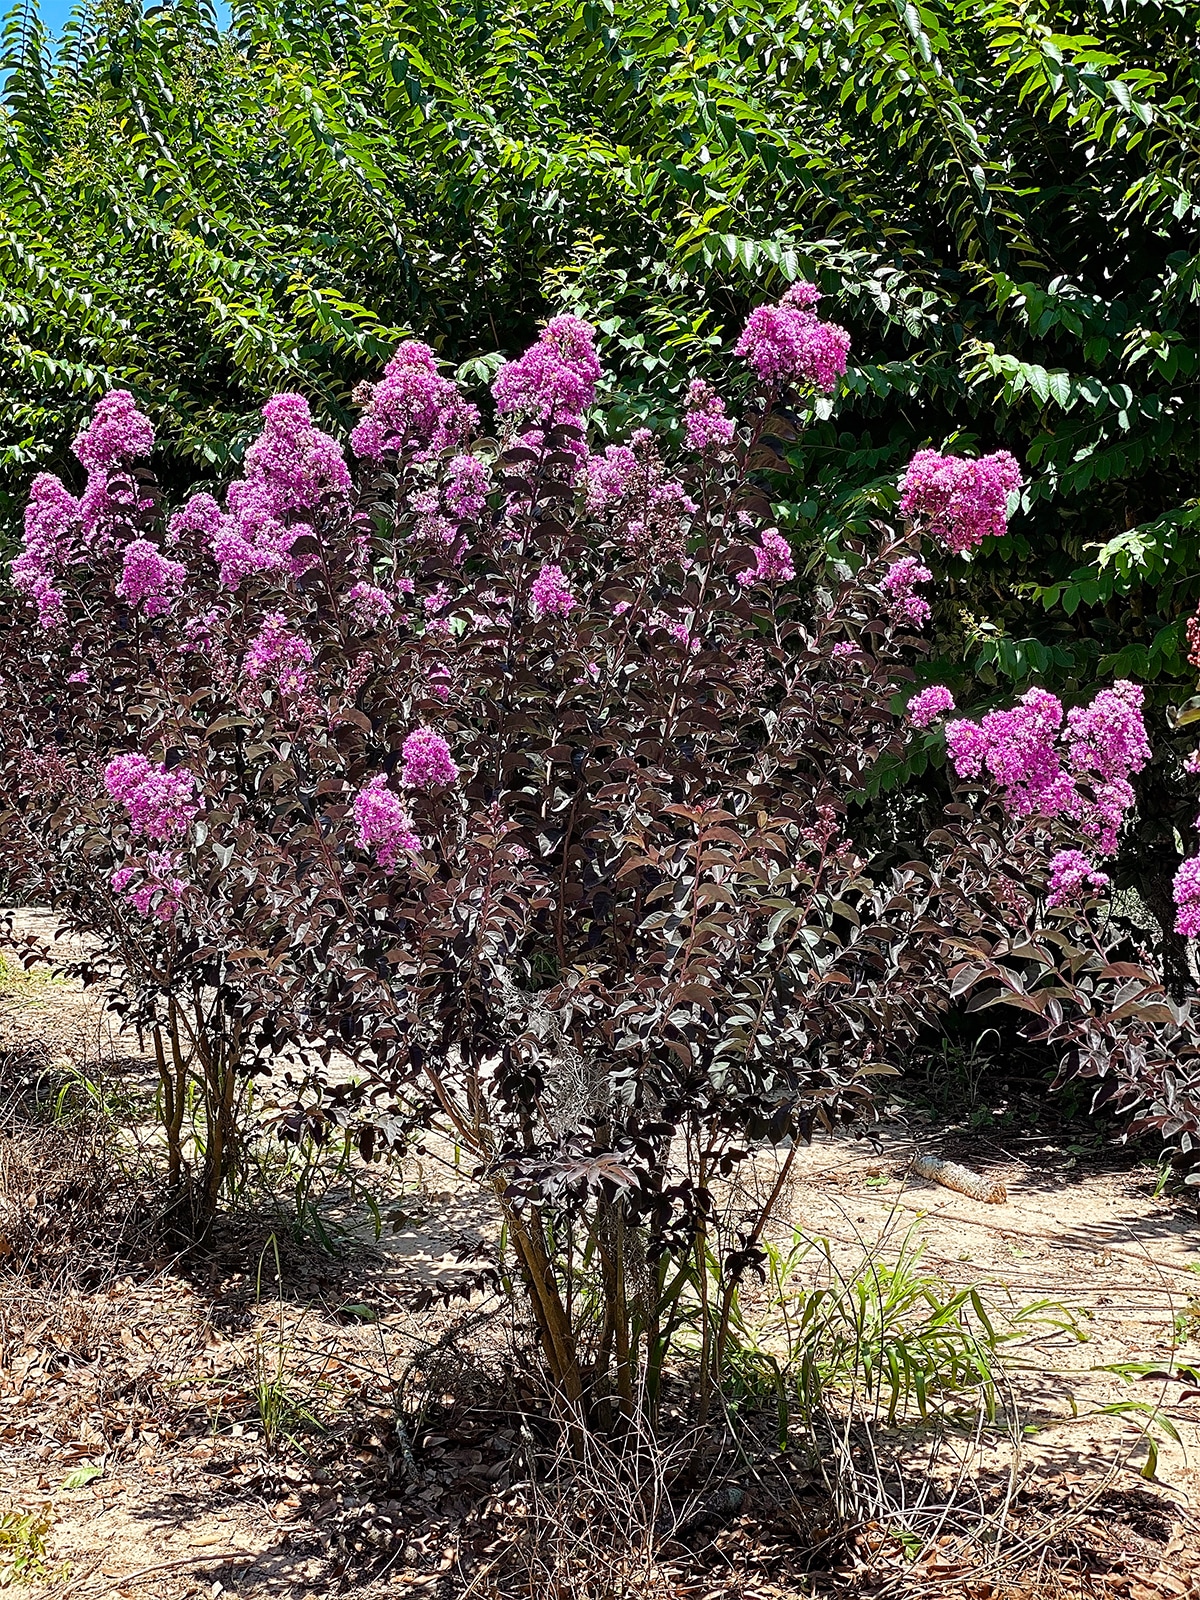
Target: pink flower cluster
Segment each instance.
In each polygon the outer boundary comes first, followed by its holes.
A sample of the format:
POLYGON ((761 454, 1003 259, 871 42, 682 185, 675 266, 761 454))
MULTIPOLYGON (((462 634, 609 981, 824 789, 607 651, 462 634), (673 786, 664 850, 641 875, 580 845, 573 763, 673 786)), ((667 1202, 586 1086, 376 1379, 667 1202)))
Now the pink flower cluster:
POLYGON ((518 416, 545 429, 562 423, 583 427, 583 414, 593 402, 602 367, 594 348, 594 331, 589 324, 570 314, 551 318, 538 339, 521 357, 501 367, 491 388, 499 416, 518 416))
POLYGON ((959 777, 975 778, 985 770, 993 777, 1008 808, 1018 817, 1071 818, 1097 843, 1103 855, 1114 853, 1120 824, 1135 799, 1129 777, 1142 769, 1150 755, 1142 715, 1143 689, 1126 680, 1099 694, 1089 707, 1074 708, 1063 725, 1063 709, 1058 698, 1041 689, 1030 689, 1012 709, 988 713, 979 724, 965 719, 946 725, 947 750, 959 777))
POLYGON ((46 630, 60 627, 65 620, 65 596, 61 586, 64 569, 82 557, 82 551, 121 541, 128 534, 131 516, 150 506, 128 482, 118 492, 109 485, 110 470, 126 467, 149 452, 154 442, 154 429, 127 391, 116 390, 100 399, 89 426, 76 438, 72 449, 89 474, 83 495, 78 501, 53 474, 39 474, 34 481, 25 513, 22 549, 11 565, 12 586, 36 605, 39 625, 46 630))
POLYGON ((914 556, 907 556, 899 559, 889 567, 882 580, 881 586, 885 593, 888 612, 893 620, 921 628, 932 613, 928 601, 916 593, 916 585, 931 581, 933 573, 914 556))
POLYGON ((446 469, 443 487, 443 493, 446 506, 451 515, 461 520, 477 521, 482 512, 490 486, 490 473, 486 462, 471 453, 459 453, 451 459, 446 469))
POLYGON ((688 448, 698 451, 725 448, 731 443, 735 427, 734 421, 726 416, 723 400, 703 379, 692 380, 688 392, 685 419, 688 448))
POLYGON ((80 504, 54 475, 41 473, 34 480, 24 516, 24 538, 21 552, 12 563, 11 576, 13 587, 37 604, 39 625, 45 630, 60 626, 65 619, 64 595, 57 582, 57 574, 68 564, 79 525, 80 504))
POLYGON ((1139 772, 1151 758, 1151 750, 1141 714, 1145 691, 1127 680, 1121 680, 1111 688, 1098 693, 1090 705, 1071 708, 1067 715, 1066 739, 1071 769, 1077 773, 1093 775, 1104 781, 1124 779, 1132 772, 1139 772))
POLYGON ((393 614, 396 607, 391 597, 382 589, 362 582, 353 585, 346 596, 351 611, 356 618, 368 626, 372 626, 393 614))
POLYGON ((149 454, 154 445, 154 430, 148 418, 138 411, 132 395, 122 389, 110 392, 97 405, 91 423, 77 438, 71 448, 87 472, 87 481, 80 503, 82 545, 88 550, 118 547, 127 540, 138 514, 153 510, 153 499, 141 496, 129 473, 133 463, 149 454))
POLYGON ((276 684, 282 694, 294 697, 302 694, 308 683, 308 667, 313 661, 313 649, 302 637, 290 630, 284 613, 277 612, 266 615, 261 629, 248 646, 243 665, 246 676, 254 681, 266 679, 276 684))
POLYGON ((931 685, 914 696, 909 701, 907 707, 909 718, 918 729, 926 729, 940 718, 955 710, 955 702, 950 690, 943 685, 931 685))
POLYGON ((434 351, 419 341, 407 341, 398 348, 385 369, 384 378, 372 388, 361 420, 351 434, 351 446, 358 457, 378 461, 385 455, 404 454, 421 461, 461 445, 479 422, 478 410, 463 399, 455 385, 439 373, 434 351))
POLYGON ((790 547, 777 529, 767 529, 762 536, 761 545, 755 549, 755 566, 737 573, 737 583, 743 587, 760 582, 790 582, 796 576, 790 547))
POLYGON ((1173 891, 1177 914, 1175 932, 1187 938, 1200 937, 1200 857, 1194 857, 1182 862, 1174 878, 1173 891))
POLYGON ((566 577, 560 566, 553 564, 544 564, 532 582, 530 593, 530 605, 535 618, 551 615, 566 616, 578 603, 567 583, 566 577))
POLYGON ((142 881, 134 886, 139 870, 126 864, 111 875, 111 885, 117 893, 126 894, 141 916, 153 916, 165 923, 172 921, 178 911, 182 896, 187 886, 184 879, 177 875, 178 859, 172 852, 162 851, 149 854, 142 869, 142 881))
POLYGON ((735 352, 747 360, 764 386, 774 389, 801 382, 823 393, 832 393, 845 372, 850 344, 849 334, 838 325, 820 320, 813 309, 821 294, 812 284, 798 283, 790 287, 778 305, 757 307, 750 315, 735 352))
POLYGON ((1090 859, 1079 850, 1069 849, 1057 853, 1049 862, 1050 875, 1047 905, 1053 907, 1060 906, 1076 900, 1089 889, 1097 890, 1107 887, 1111 881, 1108 875, 1095 869, 1090 859))
MULTIPOLYGON (((593 456, 588 462, 587 499, 588 510, 595 512, 619 504, 627 498, 640 472, 648 479, 658 461, 640 460, 631 445, 610 445, 605 447, 603 455, 593 456)), ((648 434, 648 430, 638 430, 638 438, 648 434)))
POLYGON ((314 531, 316 513, 325 508, 346 512, 349 507, 351 481, 342 450, 334 439, 314 426, 308 403, 300 394, 274 395, 263 409, 264 430, 246 453, 244 476, 229 486, 225 515, 211 495, 195 495, 170 521, 170 535, 177 540, 190 533, 202 536, 218 566, 221 585, 234 590, 251 574, 298 576, 312 564, 313 556, 292 553, 299 538, 314 531))
POLYGON ((590 511, 606 513, 620 525, 624 544, 655 564, 684 559, 689 519, 697 513, 697 503, 687 495, 681 482, 666 478, 664 465, 651 432, 641 428, 632 435, 629 445, 609 445, 602 456, 591 457, 587 469, 587 504, 590 511))
POLYGON ((403 742, 401 753, 403 762, 401 780, 404 787, 426 789, 447 786, 455 782, 458 776, 458 769, 451 756, 448 744, 443 737, 427 727, 422 727, 409 734, 403 742))
POLYGON ((1007 496, 1020 489, 1022 481, 1019 467, 1013 455, 1003 450, 973 461, 944 455, 932 450, 921 450, 911 459, 901 484, 900 511, 907 517, 922 520, 928 531, 952 553, 963 553, 978 547, 986 537, 999 537, 1007 531, 1007 496))
POLYGON ((191 773, 182 768, 168 769, 137 752, 127 752, 111 758, 105 769, 104 781, 109 797, 127 807, 132 833, 163 841, 183 833, 199 810, 194 798, 195 779, 191 773))
POLYGON ((420 851, 423 845, 413 829, 411 820, 400 797, 388 789, 386 776, 378 774, 355 797, 353 808, 358 831, 357 842, 361 848, 374 847, 377 863, 387 871, 393 871, 402 854, 412 854, 420 851))
POLYGON ((117 596, 135 607, 141 605, 147 617, 155 617, 169 612, 186 576, 184 564, 165 558, 153 543, 143 538, 129 543, 124 552, 122 577, 116 588, 117 596))
POLYGON ((72 447, 73 452, 89 474, 106 475, 113 467, 146 457, 151 453, 155 440, 154 429, 148 418, 138 411, 133 396, 127 391, 115 389, 98 401, 91 421, 75 440, 72 447))

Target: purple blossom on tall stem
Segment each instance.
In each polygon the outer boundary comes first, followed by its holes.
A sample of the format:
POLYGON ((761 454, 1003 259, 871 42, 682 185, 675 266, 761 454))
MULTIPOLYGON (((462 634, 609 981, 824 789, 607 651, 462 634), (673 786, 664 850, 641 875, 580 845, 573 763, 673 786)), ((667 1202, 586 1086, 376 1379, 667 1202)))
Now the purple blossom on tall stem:
POLYGON ((790 547, 777 529, 768 529, 763 533, 760 546, 755 549, 755 566, 737 573, 737 583, 743 587, 759 582, 774 583, 792 581, 796 576, 790 547))
POLYGON ((155 439, 153 425, 137 408, 134 398, 127 390, 114 390, 103 397, 96 406, 91 421, 72 444, 73 453, 89 473, 105 474, 115 466, 127 464, 150 455, 155 439))
POLYGON ((532 582, 530 593, 530 602, 533 615, 538 618, 549 615, 565 616, 576 606, 577 602, 567 583, 562 567, 554 564, 544 564, 532 582))
POLYGON ((450 786, 458 779, 458 769, 451 756, 449 747, 445 738, 426 726, 415 730, 406 737, 401 750, 403 764, 400 782, 407 788, 428 789, 450 786))
POLYGON ((360 581, 351 587, 347 595, 348 607, 358 620, 370 626, 380 622, 392 615, 396 608, 392 599, 383 589, 360 581))
POLYGON ((928 601, 916 593, 916 586, 931 581, 934 574, 914 556, 905 556, 890 565, 882 580, 881 586, 885 594, 888 611, 894 621, 920 628, 929 618, 932 612, 928 601))
POLYGON ((187 574, 183 564, 164 557, 155 545, 146 540, 134 540, 124 551, 122 576, 116 590, 117 595, 135 607, 140 605, 147 617, 152 618, 169 613, 187 574))
POLYGON ((356 795, 353 804, 353 813, 357 830, 356 841, 360 848, 374 848, 377 862, 386 871, 393 871, 402 856, 418 853, 422 848, 421 841, 414 831, 411 820, 400 796, 387 788, 387 777, 381 774, 371 779, 356 795))
POLYGON ((931 685, 914 696, 908 701, 907 710, 910 719, 917 728, 926 729, 939 719, 955 709, 955 702, 950 690, 943 685, 931 685))
POLYGON ((974 460, 946 456, 932 450, 918 451, 909 464, 901 484, 900 510, 904 516, 921 520, 928 531, 952 553, 963 553, 978 547, 986 537, 999 537, 1007 531, 1007 497, 1021 488, 1020 466, 1006 450, 974 460))
POLYGON ((1176 908, 1175 932, 1187 938, 1200 937, 1200 857, 1194 857, 1183 861, 1178 869, 1173 882, 1173 895, 1176 908))
POLYGON ((805 384, 822 393, 832 393, 845 372, 851 337, 843 327, 819 319, 812 309, 821 295, 812 284, 798 283, 790 287, 779 304, 759 307, 752 312, 735 350, 750 363, 762 385, 772 390, 794 384, 805 384))
POLYGON ((464 443, 479 422, 479 411, 464 400, 453 382, 439 374, 436 354, 421 341, 408 341, 400 345, 386 367, 383 379, 369 390, 362 418, 351 434, 351 446, 357 457, 377 461, 388 455, 406 455, 421 462, 464 443))
POLYGON ((515 416, 539 424, 542 429, 564 424, 583 428, 583 414, 593 403, 601 369, 594 347, 594 331, 589 324, 570 314, 551 319, 536 342, 520 357, 502 367, 491 385, 498 416, 515 416))
POLYGON ((225 513, 208 493, 195 496, 170 520, 170 535, 177 540, 189 534, 202 534, 217 565, 222 586, 234 591, 251 574, 297 577, 313 563, 313 555, 295 555, 292 548, 303 535, 313 533, 316 519, 323 513, 348 513, 351 483, 342 449, 333 438, 314 426, 308 402, 300 395, 286 393, 274 396, 263 409, 264 429, 246 453, 244 476, 229 486, 225 513))
POLYGON ((1088 890, 1099 890, 1109 886, 1111 881, 1108 875, 1097 870, 1089 858, 1076 848, 1059 852, 1050 859, 1047 904, 1052 907, 1068 904, 1080 898, 1088 890))
POLYGON ((1124 680, 1097 695, 1091 706, 1074 710, 1060 736, 1065 714, 1056 696, 1034 687, 1012 708, 990 712, 978 724, 966 719, 946 725, 947 751, 959 777, 977 778, 985 769, 997 784, 1006 806, 1018 817, 1071 818, 1107 855, 1115 852, 1120 824, 1135 800, 1129 777, 1142 769, 1150 755, 1141 712, 1143 693, 1141 687, 1124 680))
POLYGON ((451 459, 446 469, 443 493, 447 508, 451 515, 462 520, 477 520, 484 508, 490 485, 490 473, 487 463, 478 456, 467 453, 460 453, 451 459))
POLYGON ((169 770, 161 764, 153 763, 140 752, 126 752, 111 758, 104 771, 104 783, 110 798, 126 806, 133 834, 164 841, 185 831, 199 809, 194 799, 195 779, 189 771, 179 767, 169 770))
POLYGON ((283 694, 293 697, 301 695, 309 682, 307 669, 313 659, 313 651, 307 641, 291 630, 284 613, 276 612, 267 615, 259 632, 250 643, 243 662, 243 669, 247 677, 256 682, 264 678, 276 684, 283 694))
POLYGON ((44 630, 59 627, 65 620, 65 596, 58 584, 58 576, 70 560, 79 528, 80 504, 54 475, 42 473, 34 478, 24 516, 24 537, 21 551, 12 563, 11 578, 14 588, 37 606, 39 624, 44 630))
POLYGON ((700 451, 725 448, 731 443, 735 428, 734 421, 726 416, 724 402, 708 383, 701 379, 692 380, 688 391, 685 418, 687 444, 690 449, 700 451))

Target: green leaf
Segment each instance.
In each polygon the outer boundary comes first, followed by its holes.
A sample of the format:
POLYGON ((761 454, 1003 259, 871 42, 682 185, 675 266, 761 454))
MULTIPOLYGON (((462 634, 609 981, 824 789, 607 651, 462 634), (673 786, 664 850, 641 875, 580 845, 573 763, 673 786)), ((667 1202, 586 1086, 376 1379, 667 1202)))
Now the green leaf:
POLYGON ((365 1303, 352 1302, 341 1305, 337 1312, 338 1316, 346 1320, 369 1324, 377 1323, 379 1315, 377 1309, 365 1303))
POLYGON ((66 1491, 81 1488, 104 1475, 104 1468, 100 1465, 82 1464, 69 1471, 62 1481, 61 1488, 66 1491))

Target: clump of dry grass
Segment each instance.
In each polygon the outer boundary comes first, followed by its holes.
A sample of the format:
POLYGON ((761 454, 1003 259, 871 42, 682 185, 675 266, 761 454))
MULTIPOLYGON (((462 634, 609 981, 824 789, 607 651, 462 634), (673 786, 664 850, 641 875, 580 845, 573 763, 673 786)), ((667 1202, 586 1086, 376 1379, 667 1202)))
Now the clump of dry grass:
POLYGON ((160 1225, 154 1175, 145 1157, 122 1142, 118 1118, 99 1085, 81 1076, 68 1055, 45 1061, 6 1054, 0 1061, 0 1273, 39 1284, 62 1277, 89 1288, 107 1281, 119 1264, 152 1252, 160 1225))

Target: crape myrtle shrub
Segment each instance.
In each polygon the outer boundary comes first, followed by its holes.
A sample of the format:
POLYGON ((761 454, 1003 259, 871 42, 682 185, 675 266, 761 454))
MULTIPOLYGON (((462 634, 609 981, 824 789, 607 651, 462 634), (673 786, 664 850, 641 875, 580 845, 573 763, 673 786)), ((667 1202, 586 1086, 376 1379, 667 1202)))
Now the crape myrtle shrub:
POLYGON ((137 1018, 160 1038, 165 1118, 178 1117, 189 1080, 199 1085, 202 1168, 175 1126, 175 1175, 204 1223, 238 1154, 240 1085, 267 1055, 290 1056, 298 1096, 281 1130, 292 1138, 353 1134, 366 1157, 449 1133, 495 1192, 548 1370, 559 1395, 599 1417, 633 1407, 639 1371, 653 1396, 665 1352, 684 1319, 699 1323, 701 1394, 720 1372, 736 1284, 759 1261, 761 1232, 793 1159, 760 1209, 724 1226, 714 1191, 758 1141, 795 1141, 865 1110, 871 1076, 900 1070, 912 1039, 954 1003, 1015 1005, 1070 1069, 1097 1077, 1115 1101, 1187 1142, 1196 1126, 1191 1014, 1165 997, 1148 964, 1110 958, 1101 859, 1112 852, 1147 750, 1137 686, 1122 682, 1069 712, 1041 690, 985 720, 945 722, 948 753, 963 786, 921 860, 882 869, 855 843, 855 802, 875 764, 954 711, 947 688, 906 689, 935 574, 1000 533, 1021 475, 1012 457, 915 456, 900 487, 905 526, 798 582, 767 493, 787 442, 845 370, 847 336, 816 313, 816 290, 801 283, 746 323, 729 402, 701 382, 690 388, 682 458, 648 430, 592 453, 588 424, 600 371, 588 324, 561 316, 495 378, 495 438, 421 343, 402 344, 379 384, 362 389, 350 464, 296 394, 268 402, 263 433, 221 501, 200 493, 168 516, 146 467, 153 431, 126 394, 109 394, 74 449, 88 479, 79 497, 48 475, 35 482, 0 644, 5 849, 20 884, 119 956, 137 1018))
MULTIPOLYGON (((969 455, 1007 447, 1025 468, 1022 515, 934 606, 934 671, 990 709, 1037 682, 1077 700, 1097 682, 1136 675, 1151 696, 1157 758, 1138 775, 1138 815, 1123 837, 1117 883, 1136 888, 1165 931, 1162 956, 1177 987, 1188 984, 1186 946, 1171 934, 1171 880, 1196 797, 1160 718, 1186 679, 1184 624, 1197 596, 1196 428, 1197 1, 1043 0, 1022 9, 983 0, 927 0, 913 12, 891 0, 641 1, 542 0, 535 6, 235 1, 219 22, 206 0, 80 7, 53 42, 29 2, 7 18, 0 316, 6 328, 0 506, 9 539, 34 468, 60 465, 89 405, 110 388, 130 388, 161 429, 155 468, 175 492, 205 471, 225 480, 252 437, 263 395, 300 387, 324 425, 349 428, 354 383, 376 372, 399 338, 416 333, 477 378, 553 309, 575 311, 600 326, 608 380, 638 414, 676 412, 687 375, 718 379, 721 340, 754 303, 799 273, 835 286, 860 346, 835 407, 789 446, 788 537, 831 548, 848 528, 863 538, 912 452, 926 442, 969 455)), ((942 805, 939 752, 916 740, 904 761, 882 761, 871 780, 942 805)))

